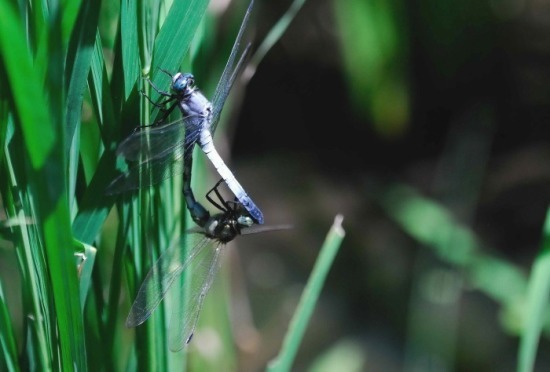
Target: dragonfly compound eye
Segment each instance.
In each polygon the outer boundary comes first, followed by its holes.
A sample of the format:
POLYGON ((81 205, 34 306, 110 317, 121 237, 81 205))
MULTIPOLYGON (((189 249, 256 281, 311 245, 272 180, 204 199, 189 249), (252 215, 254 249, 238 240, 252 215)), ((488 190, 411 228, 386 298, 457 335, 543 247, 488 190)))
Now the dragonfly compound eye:
POLYGON ((183 73, 177 73, 173 78, 172 86, 172 90, 177 93, 184 93, 189 89, 191 88, 194 82, 194 78, 192 74, 187 73, 181 74, 183 73))

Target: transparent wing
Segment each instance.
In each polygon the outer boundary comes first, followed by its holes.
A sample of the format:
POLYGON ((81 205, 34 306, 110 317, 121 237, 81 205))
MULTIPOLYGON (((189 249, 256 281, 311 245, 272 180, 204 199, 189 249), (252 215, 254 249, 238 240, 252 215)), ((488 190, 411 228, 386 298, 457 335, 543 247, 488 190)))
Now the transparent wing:
POLYGON ((200 258, 194 261, 191 273, 187 277, 191 280, 188 289, 190 296, 182 296, 177 306, 173 307, 170 326, 169 343, 171 351, 176 351, 180 350, 189 343, 194 333, 202 306, 205 298, 212 284, 220 265, 220 258, 223 247, 214 240, 205 237, 204 239, 208 241, 208 247, 203 250, 200 258))
POLYGON ((183 171, 181 164, 182 157, 191 155, 194 144, 198 141, 199 132, 197 128, 204 119, 200 116, 193 116, 180 119, 165 125, 142 129, 128 136, 117 148, 117 155, 130 162, 138 162, 130 166, 128 170, 115 178, 105 191, 109 194, 114 194, 154 185, 168 178, 180 175, 183 171))
POLYGON ((180 243, 179 239, 164 252, 150 270, 143 282, 133 303, 126 321, 126 327, 135 327, 146 321, 157 307, 164 297, 176 278, 200 255, 211 240, 205 237, 197 242, 190 251, 188 255, 185 255, 180 243))
POLYGON ((210 124, 210 128, 212 135, 215 132, 223 106, 231 88, 236 78, 242 69, 245 60, 250 48, 250 44, 248 44, 238 61, 236 67, 233 68, 238 51, 240 46, 241 40, 248 23, 252 9, 254 1, 252 0, 249 5, 245 14, 227 62, 217 86, 212 100, 213 110, 212 120, 210 124))

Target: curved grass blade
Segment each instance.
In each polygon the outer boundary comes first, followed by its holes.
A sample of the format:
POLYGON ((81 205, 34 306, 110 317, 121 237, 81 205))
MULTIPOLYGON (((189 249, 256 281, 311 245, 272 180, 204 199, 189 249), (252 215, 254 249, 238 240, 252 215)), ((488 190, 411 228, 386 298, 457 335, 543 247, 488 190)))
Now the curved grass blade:
MULTIPOLYGON (((166 75, 155 67, 161 67, 168 71, 173 71, 177 70, 188 50, 192 39, 203 17, 208 5, 208 0, 192 0, 185 2, 174 2, 157 36, 153 50, 152 75, 152 80, 154 84, 158 86, 166 75)), ((158 92, 152 92, 151 98, 154 102, 158 97, 158 92)))
POLYGON ((526 285, 526 281, 523 273, 518 267, 503 259, 487 253, 488 249, 478 238, 472 230, 457 221, 451 212, 436 201, 422 196, 414 189, 405 185, 395 185, 387 188, 377 199, 388 215, 408 234, 415 239, 433 250, 435 254, 443 260, 451 264, 464 269, 474 286, 504 306, 505 310, 513 312, 517 299, 524 296, 526 285), (450 250, 449 242, 453 243, 450 250))
POLYGON ((11 219, 22 222, 27 220, 33 224, 20 223, 19 228, 13 230, 17 233, 12 237, 14 242, 20 270, 23 278, 22 291, 23 307, 30 318, 45 320, 41 322, 29 323, 28 340, 27 345, 32 345, 28 353, 29 358, 33 360, 38 369, 51 364, 51 349, 48 341, 53 338, 48 326, 51 322, 49 308, 42 306, 50 300, 49 292, 46 288, 44 279, 47 275, 46 263, 43 259, 42 248, 41 244, 33 244, 38 234, 38 229, 34 222, 34 213, 29 207, 27 193, 20 187, 25 183, 23 172, 25 164, 21 159, 25 159, 20 133, 15 132, 15 125, 11 117, 8 117, 7 145, 3 150, 5 154, 5 162, 0 169, 4 172, 4 177, 0 177, 0 192, 6 214, 11 219), (24 217, 26 213, 30 213, 28 217, 24 217))
POLYGON ((91 284, 92 279, 91 278, 97 252, 97 248, 80 242, 75 239, 74 244, 80 252, 75 255, 77 266, 77 271, 79 279, 80 287, 80 299, 82 311, 84 311, 85 304, 88 293, 92 283, 91 284))
POLYGON ((0 360, 0 370, 11 371, 20 371, 18 360, 17 350, 13 328, 12 326, 13 322, 10 316, 2 287, 2 282, 0 282, 0 350, 2 357, 0 360))
POLYGON ((521 336, 519 348, 518 361, 518 371, 523 372, 533 371, 534 369, 539 340, 543 326, 547 318, 550 293, 550 208, 548 210, 543 230, 543 236, 541 250, 533 265, 532 272, 527 285, 527 300, 526 311, 524 315, 525 323, 521 336))
POLYGON ((76 127, 80 120, 81 116, 83 96, 92 60, 94 49, 95 36, 97 31, 99 17, 100 1, 88 2, 84 1, 81 6, 76 23, 76 27, 72 33, 68 53, 66 60, 66 69, 67 93, 66 104, 67 152, 75 134, 76 127))
POLYGON ((312 314, 329 270, 344 238, 345 233, 342 227, 343 216, 337 215, 321 249, 312 272, 300 299, 298 306, 294 314, 287 332, 279 355, 269 363, 267 371, 289 371, 296 355, 306 329, 307 325, 312 314))
POLYGON ((113 197, 97 198, 106 188, 116 174, 116 158, 114 154, 114 140, 116 129, 114 105, 104 60, 100 35, 96 33, 94 50, 88 82, 95 114, 100 126, 102 141, 106 148, 100 158, 85 194, 80 204, 78 213, 73 222, 73 233, 76 239, 87 244, 92 244, 105 220, 115 200, 113 197))
POLYGON ((107 72, 105 64, 105 59, 103 53, 101 37, 98 31, 96 32, 94 50, 92 57, 90 73, 88 76, 88 82, 93 108, 101 130, 103 144, 107 145, 109 140, 113 137, 113 128, 115 125, 115 116, 107 72))
POLYGON ((273 46, 280 39, 296 16, 298 12, 302 7, 306 0, 294 0, 286 12, 271 29, 252 57, 243 74, 243 78, 245 81, 249 81, 255 73, 258 65, 263 59, 267 53, 273 46))
MULTIPOLYGON (((127 99, 130 95, 139 76, 139 60, 137 57, 139 56, 138 35, 141 29, 138 29, 138 5, 136 0, 129 1, 121 1, 120 25, 122 65, 124 73, 124 97, 127 99)), ((141 6, 146 7, 146 5, 141 6)))

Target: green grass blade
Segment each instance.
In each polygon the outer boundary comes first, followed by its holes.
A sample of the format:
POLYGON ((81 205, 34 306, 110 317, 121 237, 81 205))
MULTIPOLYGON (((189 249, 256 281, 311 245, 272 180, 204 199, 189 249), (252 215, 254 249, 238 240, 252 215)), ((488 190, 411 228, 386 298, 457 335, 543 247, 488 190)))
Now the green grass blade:
POLYGON ((121 41, 122 63, 124 74, 124 96, 129 97, 136 82, 140 75, 139 70, 139 59, 136 57, 139 56, 138 43, 138 18, 137 11, 138 5, 135 0, 123 1, 121 4, 121 14, 120 18, 121 26, 121 41))
POLYGON ((97 252, 97 250, 95 247, 76 241, 74 243, 80 253, 77 255, 75 255, 77 266, 79 278, 80 288, 80 302, 83 311, 84 307, 86 301, 87 295, 91 286, 91 278, 97 252))
POLYGON ((113 151, 105 151, 99 162, 98 166, 80 205, 79 211, 73 223, 72 227, 75 238, 86 244, 92 244, 97 237, 99 232, 105 221, 116 199, 116 196, 110 196, 105 194, 105 190, 108 184, 114 179, 115 171, 116 158, 113 151))
MULTIPOLYGON (((116 159, 114 153, 115 144, 113 141, 116 124, 115 116, 111 94, 111 88, 109 83, 101 43, 101 37, 96 33, 94 52, 92 57, 91 70, 88 79, 93 108, 100 128, 102 141, 106 148, 98 162, 82 201, 81 200, 79 211, 73 223, 73 232, 76 238, 85 244, 91 244, 98 234, 116 198, 105 194, 105 190, 110 181, 114 178, 116 159), (100 194, 103 198, 97 198, 100 194)), ((82 154, 83 158, 90 154, 82 154)))
POLYGON ((337 215, 318 256, 315 266, 301 297, 297 308, 284 339, 281 351, 277 357, 268 364, 268 371, 272 372, 279 371, 289 371, 302 341, 307 325, 312 314, 329 270, 344 238, 345 232, 342 227, 343 216, 337 215))
MULTIPOLYGON (((8 99, 7 94, 3 89, 0 93, 0 164, 2 164, 4 157, 4 150, 6 142, 9 113, 9 103, 8 99)), ((0 58, 0 86, 7 86, 7 79, 4 68, 2 66, 2 61, 0 58)))
MULTIPOLYGON (((14 11, 7 0, 0 0, 0 11, 7 19, 0 24, 0 51, 8 77, 8 82, 21 122, 26 123, 40 123, 51 124, 46 104, 40 90, 34 86, 35 81, 42 81, 41 77, 37 76, 31 61, 30 53, 28 49, 23 26, 19 20, 19 16, 14 11), (35 98, 39 104, 33 103, 35 98)), ((51 145, 53 136, 45 127, 39 127, 35 136, 28 138, 30 149, 42 148, 42 142, 51 145)), ((36 168, 39 168, 42 164, 33 156, 31 160, 36 168)), ((51 150, 51 147, 45 151, 51 150)))
POLYGON ((68 54, 66 60, 66 87, 67 93, 65 115, 65 126, 67 134, 66 139, 66 151, 69 155, 69 170, 68 185, 71 211, 71 215, 75 215, 77 211, 75 192, 79 162, 80 146, 80 124, 82 113, 83 96, 86 88, 87 79, 93 54, 95 35, 98 25, 100 2, 83 2, 82 6, 78 15, 76 27, 73 31, 69 45, 68 54))
POLYGON ((99 32, 96 32, 94 51, 92 58, 90 74, 88 78, 88 83, 93 106, 98 123, 101 130, 103 143, 107 144, 108 139, 113 137, 110 131, 115 125, 115 117, 112 98, 107 73, 99 32))
POLYGON ((2 287, 2 283, 0 281, 0 352, 2 356, 0 359, 0 370, 11 371, 20 371, 18 360, 17 349, 13 330, 12 326, 13 322, 9 313, 2 287))
POLYGON ((356 372, 365 371, 366 363, 369 354, 365 352, 364 346, 357 341, 346 337, 345 339, 339 340, 320 355, 316 357, 309 367, 307 372, 326 372, 337 371, 356 372))
POLYGON ((365 1, 361 0, 333 1, 337 25, 336 29, 340 35, 344 71, 355 111, 363 116, 372 118, 372 122, 379 134, 389 136, 402 133, 407 127, 409 120, 409 98, 406 61, 408 60, 408 48, 406 24, 400 15, 404 13, 405 2, 390 2, 382 0, 365 1))
MULTIPOLYGON (((33 193, 36 197, 41 229, 44 239, 48 267, 51 274, 51 280, 57 317, 57 321, 61 351, 61 365, 64 370, 76 367, 85 370, 85 352, 82 319, 80 315, 79 287, 77 279, 73 254, 69 209, 66 196, 66 177, 60 177, 64 169, 59 165, 65 163, 61 160, 62 156, 57 150, 52 154, 46 154, 43 150, 49 147, 47 143, 39 149, 33 149, 35 159, 40 163, 45 163, 43 167, 32 172, 31 177, 32 183, 36 188, 33 193), (37 189, 43 179, 58 181, 55 185, 50 185, 42 190, 37 189)), ((64 148, 63 142, 58 139, 55 143, 58 149, 64 148)), ((31 132, 36 125, 29 125, 27 132, 31 132)), ((30 141, 26 140, 28 148, 30 141)))
MULTIPOLYGON (((169 71, 176 71, 181 64, 189 48, 191 42, 208 6, 208 0, 193 0, 185 2, 175 0, 156 38, 153 53, 153 60, 152 81, 158 86, 166 86, 161 82, 166 82, 166 75, 156 68, 159 67, 169 71)), ((158 99, 158 93, 152 92, 152 100, 158 99)))
POLYGON ((443 260, 451 264, 467 269, 468 277, 474 286, 511 310, 523 295, 526 287, 526 279, 519 268, 505 260, 487 253, 487 248, 479 240, 472 230, 459 223, 447 209, 433 200, 423 197, 411 188, 403 185, 399 185, 387 188, 383 195, 377 198, 390 217, 405 231, 416 240, 430 248, 443 260))
POLYGON ((48 63, 48 58, 49 28, 48 21, 45 16, 49 10, 48 11, 46 1, 35 1, 31 11, 30 3, 26 10, 26 14, 22 15, 24 18, 31 17, 31 21, 27 28, 27 35, 31 40, 28 45, 33 46, 34 60, 37 71, 37 75, 42 78, 41 83, 45 82, 46 71, 48 63))
POLYGON ((22 226, 20 234, 20 241, 17 248, 18 259, 23 278, 23 305, 26 313, 31 314, 33 320, 28 323, 25 330, 29 338, 25 346, 28 351, 25 357, 33 361, 37 369, 49 367, 54 361, 53 353, 57 351, 57 343, 55 333, 55 321, 52 316, 56 312, 52 311, 50 290, 46 282, 47 274, 47 265, 44 259, 37 237, 39 233, 35 226, 22 226), (35 319, 43 319, 43 321, 35 321, 35 319))
POLYGON ((82 26, 85 27, 90 27, 97 28, 97 20, 86 18, 79 18, 79 14, 82 12, 82 8, 87 6, 96 7, 98 12, 101 2, 102 1, 96 1, 91 4, 86 4, 86 2, 81 0, 67 0, 61 4, 60 9, 61 10, 60 15, 61 17, 60 22, 62 47, 65 49, 73 35, 75 25, 78 27, 82 26), (90 22, 91 26, 79 25, 75 23, 80 22, 90 22))
MULTIPOLYGON (((104 314, 103 318, 104 320, 102 329, 99 336, 102 341, 102 346, 97 348, 99 352, 103 354, 103 367, 107 369, 115 369, 118 360, 116 351, 119 346, 115 341, 117 336, 121 335, 119 321, 125 317, 125 313, 126 307, 120 307, 120 294, 123 287, 122 282, 122 278, 125 272, 121 269, 124 267, 124 257, 127 251, 127 225, 124 230, 120 223, 118 227, 119 230, 114 248, 112 263, 111 276, 108 288, 109 292, 107 302, 103 304, 104 314)), ((125 221, 128 213, 128 209, 126 206, 119 210, 121 214, 121 219, 125 221)), ((106 286, 102 284, 99 288, 102 292, 106 286)), ((129 287, 133 287, 132 283, 129 287)))
POLYGON ((115 131, 117 127, 112 97, 99 34, 97 32, 95 40, 95 45, 88 82, 94 111, 100 128, 102 141, 106 148, 98 162, 80 206, 79 211, 73 223, 73 232, 76 238, 85 244, 91 244, 98 234, 116 198, 105 194, 105 189, 115 175, 116 158, 114 153, 115 145, 113 141, 115 131), (102 199, 96 196, 103 195, 102 199))
MULTIPOLYGON (((60 352, 53 355, 59 356, 59 366, 65 370, 76 368, 84 371, 86 366, 82 319, 80 313, 79 290, 73 254, 69 210, 67 203, 65 161, 63 150, 65 146, 64 127, 61 120, 62 94, 62 69, 60 44, 49 42, 51 59, 48 66, 47 90, 37 89, 37 82, 41 82, 31 58, 27 45, 24 28, 17 14, 6 0, 1 0, 0 5, 0 12, 5 18, 0 27, 0 53, 3 57, 16 113, 20 123, 29 162, 28 178, 33 196, 32 203, 38 218, 35 220, 39 228, 49 272, 54 301, 57 329, 52 331, 57 335, 60 352)), ((50 38, 55 41, 61 36, 54 20, 50 38)))
POLYGON ((533 371, 536 357, 539 340, 544 322, 547 317, 550 294, 550 208, 547 213, 546 219, 543 230, 543 237, 541 250, 539 255, 535 260, 527 288, 527 300, 525 318, 526 322, 521 336, 519 349, 518 362, 518 371, 523 372, 533 371))
MULTIPOLYGON (((23 310, 29 319, 43 319, 43 321, 28 321, 25 330, 27 337, 25 359, 31 360, 38 370, 51 365, 52 356, 53 334, 48 331, 52 322, 49 311, 50 296, 45 280, 48 276, 41 245, 32 243, 37 241, 38 232, 36 225, 21 224, 19 229, 15 229, 13 239, 22 279, 22 300, 23 310)), ((24 159, 22 142, 20 133, 15 133, 13 120, 8 119, 7 144, 5 148, 5 161, 2 165, 3 176, 1 177, 0 192, 2 196, 4 210, 9 219, 35 221, 34 211, 29 207, 27 195, 23 189, 24 177, 23 171, 25 163, 20 160, 24 159)))
POLYGON ((100 2, 90 2, 84 1, 77 18, 76 27, 73 31, 70 42, 66 65, 67 97, 66 104, 67 150, 72 142, 76 127, 80 121, 83 96, 86 85, 94 50, 95 37, 97 30, 99 15, 100 2))
POLYGON ((256 70, 258 65, 275 43, 279 41, 288 28, 290 24, 304 4, 306 0, 294 0, 286 12, 272 28, 258 48, 252 57, 243 74, 243 78, 250 81, 256 70))

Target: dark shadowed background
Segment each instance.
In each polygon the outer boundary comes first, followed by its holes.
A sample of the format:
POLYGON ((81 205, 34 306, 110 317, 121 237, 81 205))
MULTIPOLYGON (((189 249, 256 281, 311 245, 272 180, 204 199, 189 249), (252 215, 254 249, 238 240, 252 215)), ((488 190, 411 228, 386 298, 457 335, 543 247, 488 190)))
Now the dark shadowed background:
MULTIPOLYGON (((266 224, 293 223, 294 230, 240 240, 232 253, 238 256, 263 351, 277 352, 284 329, 272 329, 283 317, 291 314, 314 261, 323 236, 337 213, 344 214, 345 239, 299 353, 296 370, 306 369, 321 353, 366 370, 513 370, 516 365, 522 298, 504 299, 495 294, 511 284, 490 265, 475 264, 480 255, 497 261, 526 278, 539 247, 550 194, 550 156, 548 121, 550 110, 550 9, 545 3, 516 1, 341 1, 308 1, 279 43, 269 52, 247 87, 231 138, 232 163, 239 179, 265 212, 266 224), (471 243, 455 240, 455 229, 466 229, 479 242, 474 254, 470 251, 471 243), (454 260, 453 251, 464 249, 473 254, 464 260, 454 260), (440 208, 452 222, 450 227, 429 208, 440 208)), ((261 38, 287 7, 278 2, 260 2, 255 36, 261 38)), ((243 367, 257 369, 266 361, 252 351, 242 356, 243 367)), ((537 371, 549 366, 547 338, 540 345, 537 371)))

